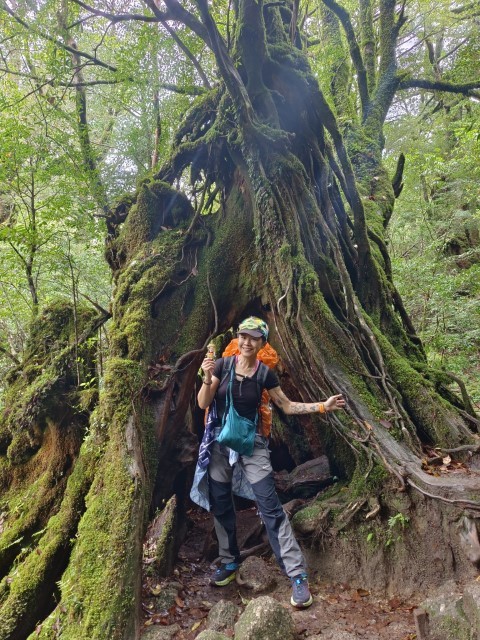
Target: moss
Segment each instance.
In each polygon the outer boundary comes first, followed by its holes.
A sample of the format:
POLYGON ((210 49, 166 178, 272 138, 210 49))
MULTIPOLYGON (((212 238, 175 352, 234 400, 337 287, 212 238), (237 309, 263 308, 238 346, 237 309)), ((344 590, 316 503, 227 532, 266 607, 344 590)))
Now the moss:
POLYGON ((69 303, 53 303, 33 322, 26 350, 24 367, 26 374, 20 368, 20 374, 12 381, 5 394, 6 409, 2 414, 1 425, 3 450, 8 445, 8 455, 16 465, 27 460, 41 446, 42 434, 47 417, 62 419, 71 404, 76 404, 75 390, 79 391, 77 375, 80 372, 80 382, 95 380, 95 370, 93 362, 94 342, 87 342, 75 348, 75 335, 80 335, 93 320, 94 312, 89 309, 78 308, 76 314, 69 303), (74 322, 75 314, 77 319, 77 331, 74 322))
POLYGON ((177 505, 175 494, 167 503, 163 512, 163 524, 161 534, 156 545, 155 565, 159 575, 163 577, 169 576, 173 568, 176 552, 177 524, 177 505))
POLYGON ((69 479, 61 507, 57 515, 51 518, 38 543, 33 545, 31 552, 11 576, 0 587, 2 594, 0 612, 0 627, 4 637, 8 637, 20 628, 33 630, 47 603, 45 597, 59 578, 66 561, 66 549, 71 543, 78 521, 83 510, 83 501, 94 474, 94 459, 91 455, 85 456, 81 455, 73 473, 69 479))
POLYGON ((402 401, 417 428, 418 434, 422 439, 426 438, 442 446, 450 445, 454 442, 461 442, 466 438, 460 429, 456 434, 453 430, 457 423, 458 418, 449 404, 435 392, 434 385, 416 370, 407 359, 398 354, 382 333, 376 327, 371 326, 380 347, 384 358, 386 367, 397 388, 400 392, 402 401))
POLYGON ((83 450, 91 459, 93 451, 98 451, 102 456, 95 470, 95 479, 85 500, 86 510, 79 524, 76 541, 67 571, 61 579, 62 605, 42 626, 41 637, 48 637, 58 618, 66 623, 65 638, 83 639, 97 637, 117 638, 128 614, 133 611, 135 578, 134 572, 139 562, 140 549, 138 543, 143 529, 150 497, 146 478, 152 477, 154 466, 153 459, 139 460, 138 451, 149 452, 152 448, 151 438, 153 433, 151 410, 142 405, 140 392, 145 382, 145 366, 136 361, 113 357, 108 362, 105 374, 105 394, 100 409, 93 417, 91 437, 86 440, 83 450), (105 446, 98 447, 92 446, 102 425, 108 423, 109 439, 105 446))
POLYGON ((378 464, 374 464, 370 470, 363 468, 363 465, 357 465, 349 483, 349 491, 352 499, 361 497, 364 498, 370 496, 377 495, 382 489, 389 478, 389 474, 384 467, 378 464))
POLYGON ((296 531, 306 534, 313 533, 316 529, 319 519, 324 511, 324 507, 321 504, 315 503, 302 509, 295 514, 292 519, 292 525, 296 531))
MULTIPOLYGON (((32 322, 28 331, 28 338, 23 359, 30 365, 44 358, 48 359, 73 341, 75 336, 74 323, 75 313, 71 304, 64 301, 56 301, 45 307, 32 322)), ((84 327, 94 314, 91 309, 79 307, 76 311, 79 327, 84 327)))
POLYGON ((124 253, 127 258, 133 258, 138 251, 143 249, 145 243, 152 242, 162 230, 177 226, 183 221, 193 216, 193 209, 188 199, 179 192, 175 190, 167 183, 151 178, 141 184, 135 205, 131 207, 130 211, 116 244, 117 251, 124 253))

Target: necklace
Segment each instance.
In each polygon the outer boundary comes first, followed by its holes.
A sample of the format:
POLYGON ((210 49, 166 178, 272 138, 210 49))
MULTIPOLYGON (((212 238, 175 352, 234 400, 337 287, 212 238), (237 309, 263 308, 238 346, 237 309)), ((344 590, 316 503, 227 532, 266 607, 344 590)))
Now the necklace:
POLYGON ((235 373, 240 377, 245 378, 252 377, 250 376, 254 375, 258 367, 258 360, 253 365, 249 366, 245 366, 241 363, 237 356, 236 363, 235 373), (237 371, 238 366, 244 373, 237 371))

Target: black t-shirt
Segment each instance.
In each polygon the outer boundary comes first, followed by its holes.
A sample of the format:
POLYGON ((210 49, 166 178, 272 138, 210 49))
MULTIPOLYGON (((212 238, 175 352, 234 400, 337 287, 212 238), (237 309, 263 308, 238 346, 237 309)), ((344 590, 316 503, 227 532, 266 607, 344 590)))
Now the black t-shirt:
MULTIPOLYGON (((245 377, 239 380, 234 374, 232 390, 233 404, 238 413, 242 416, 254 421, 260 400, 262 389, 258 389, 257 378, 259 366, 256 371, 251 377, 245 377)), ((221 381, 215 396, 218 417, 221 421, 225 410, 227 390, 230 377, 230 372, 226 376, 226 370, 223 364, 225 358, 221 358, 216 361, 213 375, 221 381)), ((279 386, 279 381, 275 372, 269 369, 265 380, 264 387, 268 390, 279 386)))

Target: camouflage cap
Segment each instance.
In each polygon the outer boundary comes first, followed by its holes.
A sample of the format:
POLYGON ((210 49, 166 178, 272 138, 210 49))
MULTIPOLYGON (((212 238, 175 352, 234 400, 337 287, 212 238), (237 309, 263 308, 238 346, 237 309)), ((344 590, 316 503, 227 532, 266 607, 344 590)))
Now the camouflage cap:
POLYGON ((266 341, 268 340, 269 330, 267 323, 261 319, 257 317, 251 316, 242 321, 239 325, 237 333, 243 333, 253 336, 251 337, 262 338, 266 341))

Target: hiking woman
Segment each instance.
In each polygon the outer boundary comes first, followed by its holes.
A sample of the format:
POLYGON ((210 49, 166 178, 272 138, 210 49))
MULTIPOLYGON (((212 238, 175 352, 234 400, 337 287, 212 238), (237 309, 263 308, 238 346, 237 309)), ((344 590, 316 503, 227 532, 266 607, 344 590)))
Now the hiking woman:
MULTIPOLYGON (((266 438, 256 429, 252 455, 241 455, 216 441, 221 430, 217 426, 208 453, 208 502, 214 517, 215 528, 219 544, 220 566, 212 577, 211 583, 222 587, 234 579, 241 558, 236 537, 236 518, 232 493, 236 466, 250 485, 275 556, 281 568, 292 581, 291 605, 301 608, 309 607, 313 600, 309 590, 305 560, 293 533, 290 523, 277 496, 266 438)), ((257 381, 261 377, 261 386, 266 389, 272 401, 286 414, 324 413, 344 407, 345 402, 341 394, 332 396, 323 402, 308 403, 294 402, 288 399, 280 388, 277 375, 257 359, 257 355, 268 339, 268 325, 260 318, 250 317, 240 323, 238 330, 238 356, 213 360, 206 357, 201 366, 204 374, 203 383, 198 394, 198 406, 205 410, 214 401, 220 425, 230 396, 238 414, 250 420, 256 424, 261 393, 257 381), (230 375, 224 375, 227 361, 230 368, 230 375)))

